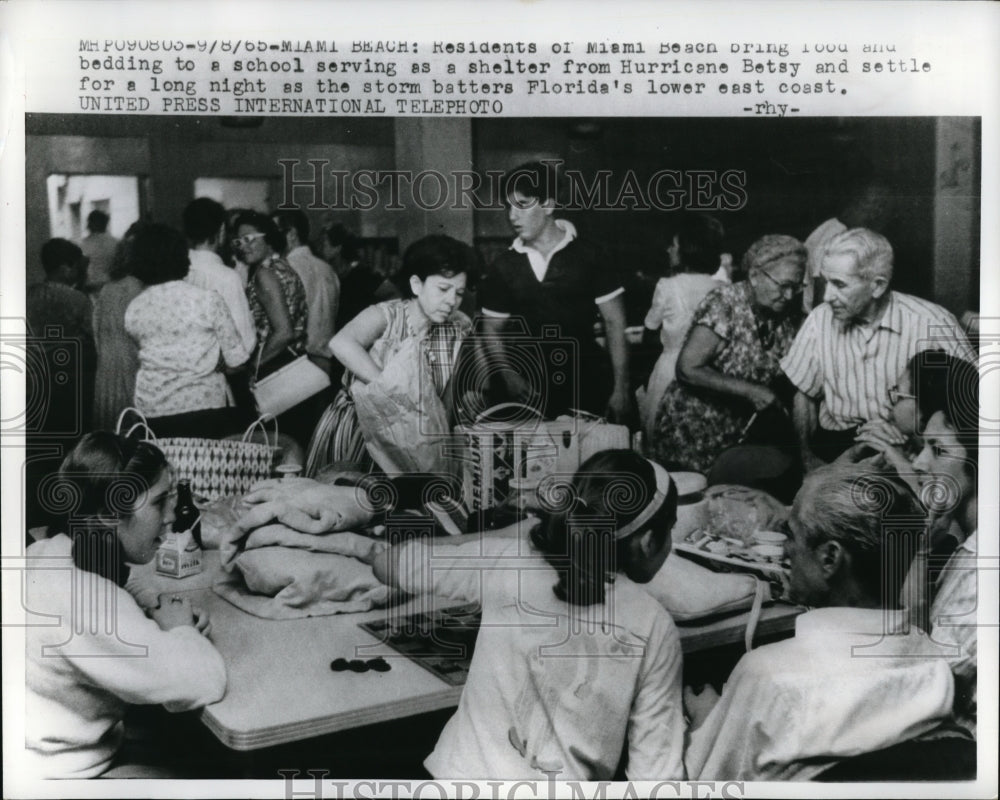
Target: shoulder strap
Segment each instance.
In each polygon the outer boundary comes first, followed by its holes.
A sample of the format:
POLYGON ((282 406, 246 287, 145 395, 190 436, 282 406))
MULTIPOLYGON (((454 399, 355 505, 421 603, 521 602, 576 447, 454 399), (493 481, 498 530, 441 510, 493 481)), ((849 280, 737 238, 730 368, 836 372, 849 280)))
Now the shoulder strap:
POLYGON ((755 596, 748 617, 744 639, 745 648, 747 652, 753 650, 753 640, 762 610, 763 604, 766 598, 768 584, 759 578, 755 578, 756 582, 755 596))

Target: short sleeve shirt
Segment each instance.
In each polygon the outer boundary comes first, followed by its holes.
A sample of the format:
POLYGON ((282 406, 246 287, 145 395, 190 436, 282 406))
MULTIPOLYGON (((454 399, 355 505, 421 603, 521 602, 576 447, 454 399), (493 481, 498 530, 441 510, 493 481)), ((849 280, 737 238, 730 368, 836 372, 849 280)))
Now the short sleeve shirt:
POLYGON ((227 404, 226 379, 218 369, 220 356, 228 366, 235 367, 247 361, 250 354, 240 337, 230 314, 221 297, 215 292, 199 288, 185 281, 172 281, 148 287, 130 303, 125 313, 125 329, 138 345, 140 367, 136 378, 135 401, 140 411, 151 417, 172 415, 197 410, 223 407, 227 404))
MULTIPOLYGON (((579 238, 572 238, 569 242, 552 254, 543 277, 540 281, 531 265, 528 254, 513 248, 501 253, 487 273, 480 294, 483 313, 523 318, 530 336, 542 336, 544 326, 557 326, 561 336, 573 338, 586 348, 594 344, 593 326, 596 316, 596 301, 610 299, 622 291, 620 279, 609 260, 595 244, 579 238)), ((572 235, 573 229, 564 221, 561 227, 572 235)))
POLYGON ((781 368, 800 392, 819 401, 819 424, 829 430, 845 430, 869 420, 891 420, 890 388, 895 385, 912 357, 922 350, 941 349, 952 355, 975 362, 976 355, 955 317, 942 307, 928 301, 902 293, 891 292, 889 303, 879 321, 872 327, 845 324, 836 320, 828 303, 821 304, 809 314, 787 354, 781 361, 781 368))

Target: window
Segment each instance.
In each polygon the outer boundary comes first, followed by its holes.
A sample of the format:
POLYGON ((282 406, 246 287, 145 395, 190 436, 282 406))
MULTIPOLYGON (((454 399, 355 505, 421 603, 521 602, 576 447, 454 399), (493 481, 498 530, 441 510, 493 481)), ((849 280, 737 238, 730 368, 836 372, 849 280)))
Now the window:
POLYGON ((119 239, 141 216, 140 179, 136 176, 86 175, 52 174, 47 178, 47 188, 51 237, 60 237, 77 242, 87 234, 86 221, 92 211, 99 210, 109 215, 108 233, 119 239))

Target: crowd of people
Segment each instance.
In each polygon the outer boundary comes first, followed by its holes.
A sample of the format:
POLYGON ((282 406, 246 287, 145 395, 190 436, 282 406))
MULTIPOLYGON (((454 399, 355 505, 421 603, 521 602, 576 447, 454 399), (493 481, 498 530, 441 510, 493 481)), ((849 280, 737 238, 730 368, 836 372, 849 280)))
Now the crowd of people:
MULTIPOLYGON (((183 211, 181 229, 154 222, 136 221, 118 241, 107 232, 108 217, 96 210, 87 221, 92 231, 79 245, 61 238, 48 241, 40 253, 46 280, 27 288, 27 319, 40 370, 29 371, 29 395, 35 394, 45 409, 33 417, 33 431, 67 450, 81 433, 91 430, 114 430, 124 409, 137 408, 157 437, 218 438, 241 435, 259 414, 251 392, 254 383, 303 353, 334 378, 341 373, 329 347, 335 331, 347 325, 341 311, 353 315, 377 301, 400 296, 396 286, 359 259, 359 240, 340 224, 324 228, 319 249, 328 260, 312 254, 308 217, 300 210, 278 211, 272 216, 249 210, 228 210, 210 198, 196 198, 183 211), (72 342, 68 355, 59 346, 72 342)), ((279 417, 280 440, 287 460, 304 463, 306 446, 332 395, 313 397, 279 417)), ((51 465, 29 468, 29 524, 46 522, 45 502, 32 488, 51 465)))
MULTIPOLYGON (((936 777, 967 776, 976 733, 976 608, 978 387, 977 356, 953 314, 927 300, 892 291, 893 247, 877 230, 844 225, 805 241, 765 231, 745 250, 736 283, 717 220, 684 216, 644 323, 663 350, 643 388, 631 385, 623 284, 602 251, 557 214, 556 193, 543 164, 530 163, 510 173, 506 186, 512 245, 484 268, 472 246, 437 233, 410 244, 393 282, 359 261, 355 240, 340 225, 326 229, 314 250, 304 213, 228 211, 212 200, 197 198, 184 210, 183 232, 159 223, 137 222, 116 246, 106 272, 88 275, 84 251, 68 241, 52 239, 41 251, 47 281, 28 290, 28 323, 39 338, 52 328, 79 343, 81 412, 60 475, 86 498, 73 520, 49 514, 50 535, 28 554, 71 558, 80 580, 110 580, 130 625, 128 642, 146 643, 179 667, 166 677, 153 657, 128 670, 84 670, 70 653, 29 663, 29 748, 55 774, 93 777, 120 764, 121 721, 126 703, 164 703, 184 708, 217 700, 225 686, 203 612, 180 603, 143 614, 126 592, 128 564, 149 562, 154 534, 165 521, 166 462, 155 446, 108 434, 124 407, 138 407, 157 435, 217 438, 241 433, 255 416, 251 389, 257 380, 304 354, 331 377, 333 386, 281 415, 284 444, 313 477, 328 469, 378 470, 355 400, 404 354, 417 353, 433 396, 455 422, 507 401, 525 404, 545 418, 585 410, 644 432, 641 451, 605 451, 586 460, 573 480, 573 502, 523 527, 450 538, 444 548, 417 541, 386 548, 375 561, 375 575, 407 593, 430 592, 482 602, 483 624, 459 707, 425 764, 434 778, 519 778, 558 772, 561 778, 802 780, 849 768, 864 756, 914 767, 904 743, 936 777), (791 504, 787 550, 792 598, 811 609, 797 619, 794 637, 746 654, 723 689, 682 687, 682 655, 676 627, 665 609, 641 589, 666 562, 677 512, 676 470, 763 489, 791 504), (623 473, 641 482, 644 506, 624 508, 612 501, 614 477, 623 473), (555 381, 547 359, 553 336, 571 344, 569 374, 555 381), (108 507, 109 482, 136 479, 145 490, 120 507, 108 507), (467 360, 490 365, 484 381, 460 381, 467 360), (887 534, 892 520, 902 520, 923 536, 887 534), (476 288, 475 321, 459 308, 476 288), (610 529, 585 525, 594 515, 615 520, 610 529), (593 335, 597 319, 604 323, 604 346, 593 335), (559 624, 533 624, 540 612, 559 624)), ((52 630, 29 628, 29 655, 54 642, 52 630)), ((47 613, 51 587, 33 582, 33 611, 47 613)), ((273 516, 302 511, 285 504, 273 516)))

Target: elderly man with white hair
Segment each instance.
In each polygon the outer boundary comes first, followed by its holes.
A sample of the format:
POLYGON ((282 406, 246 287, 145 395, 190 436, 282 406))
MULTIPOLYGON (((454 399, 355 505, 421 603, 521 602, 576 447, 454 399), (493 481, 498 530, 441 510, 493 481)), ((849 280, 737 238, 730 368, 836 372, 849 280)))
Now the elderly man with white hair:
POLYGON ((823 253, 821 273, 826 283, 825 301, 810 313, 780 366, 797 390, 794 406, 794 418, 804 468, 808 471, 833 460, 854 443, 855 436, 862 431, 884 438, 890 445, 903 442, 902 434, 891 425, 890 389, 913 355, 924 349, 939 349, 973 362, 976 356, 955 317, 944 308, 923 299, 890 290, 893 268, 892 245, 880 234, 864 228, 846 230, 831 240, 823 253))
POLYGON ((937 730, 952 712, 953 681, 947 660, 929 646, 924 632, 908 623, 906 612, 898 605, 901 584, 926 522, 909 488, 893 477, 854 465, 831 465, 810 474, 795 499, 789 522, 790 593, 793 599, 812 608, 797 618, 794 638, 763 646, 741 657, 720 696, 710 686, 699 693, 687 688, 683 697, 691 722, 685 763, 689 780, 809 780, 847 759, 900 745, 937 730))

